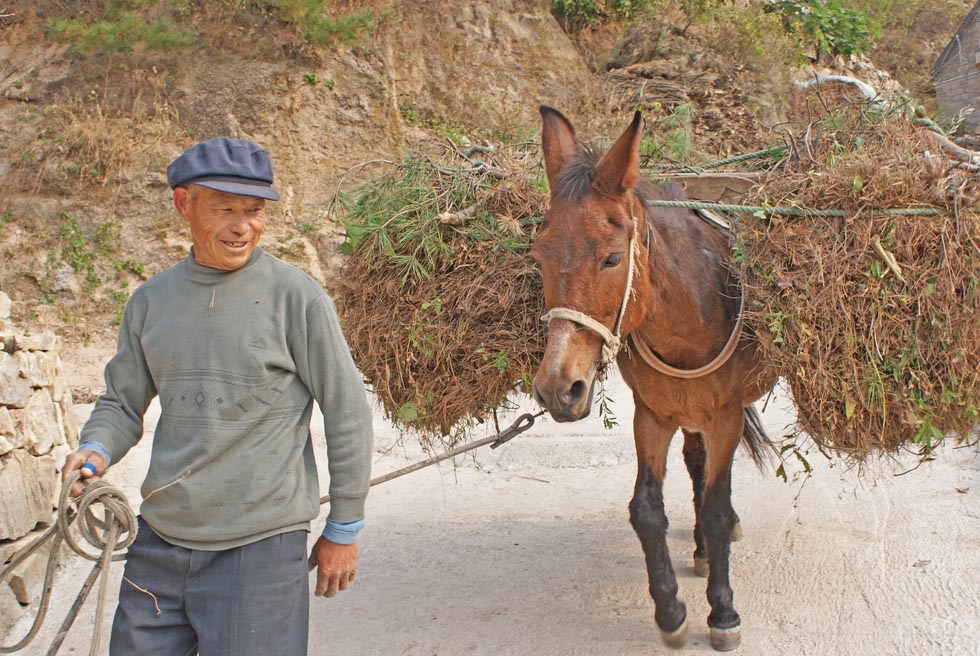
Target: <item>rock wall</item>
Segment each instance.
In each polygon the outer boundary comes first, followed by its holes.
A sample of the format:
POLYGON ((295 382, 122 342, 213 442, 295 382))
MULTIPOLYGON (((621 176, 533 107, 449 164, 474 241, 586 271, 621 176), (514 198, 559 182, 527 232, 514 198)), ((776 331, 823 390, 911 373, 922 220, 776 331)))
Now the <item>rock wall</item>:
POLYGON ((964 19, 958 29, 937 60, 932 70, 932 78, 939 114, 946 120, 956 120, 962 113, 963 123, 962 128, 964 132, 975 135, 980 133, 980 105, 980 44, 980 4, 977 4, 964 19))
MULTIPOLYGON (((10 324, 10 297, 0 291, 0 444, 0 569, 28 546, 52 523, 60 487, 60 467, 66 456, 78 445, 78 428, 75 420, 70 392, 63 383, 61 372, 61 340, 50 332, 28 335, 18 331, 10 324)), ((34 612, 40 591, 47 554, 42 550, 20 566, 14 576, 0 584, 0 635, 4 634, 26 612, 34 612)))

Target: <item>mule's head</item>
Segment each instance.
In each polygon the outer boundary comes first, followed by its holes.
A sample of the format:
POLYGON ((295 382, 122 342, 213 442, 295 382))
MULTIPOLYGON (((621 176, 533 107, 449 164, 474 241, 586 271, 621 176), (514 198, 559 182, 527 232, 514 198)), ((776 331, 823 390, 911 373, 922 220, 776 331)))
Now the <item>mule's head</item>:
MULTIPOLYGON (((632 238, 637 225, 644 225, 642 201, 631 191, 639 180, 640 115, 637 111, 631 125, 607 152, 600 156, 578 142, 571 124, 559 111, 542 106, 542 147, 551 193, 550 204, 533 245, 532 255, 541 270, 546 308, 565 308, 573 313, 552 313, 544 355, 533 381, 536 398, 557 421, 575 421, 590 414, 595 380, 603 359, 604 339, 596 328, 566 317, 578 312, 614 332, 626 297, 632 238)), ((638 322, 638 309, 644 305, 633 295, 628 302, 633 311, 627 311, 618 332, 625 336, 638 322)), ((633 292, 638 292, 634 277, 633 292)))

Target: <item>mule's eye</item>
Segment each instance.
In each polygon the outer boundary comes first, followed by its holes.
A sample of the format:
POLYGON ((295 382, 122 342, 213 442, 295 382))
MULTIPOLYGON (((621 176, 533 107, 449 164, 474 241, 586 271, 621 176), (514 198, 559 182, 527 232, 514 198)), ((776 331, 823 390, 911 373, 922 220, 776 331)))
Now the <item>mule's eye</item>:
POLYGON ((602 266, 603 269, 614 267, 620 264, 622 260, 622 254, 618 253, 614 253, 610 255, 603 261, 602 266))

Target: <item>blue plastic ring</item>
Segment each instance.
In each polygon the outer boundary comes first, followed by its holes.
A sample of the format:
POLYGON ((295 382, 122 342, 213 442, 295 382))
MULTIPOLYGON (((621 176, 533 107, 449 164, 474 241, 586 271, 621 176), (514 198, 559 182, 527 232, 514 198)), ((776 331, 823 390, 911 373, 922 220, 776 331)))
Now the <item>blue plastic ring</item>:
POLYGON ((93 475, 97 474, 97 469, 95 465, 91 463, 86 463, 81 466, 81 469, 86 469, 93 475))

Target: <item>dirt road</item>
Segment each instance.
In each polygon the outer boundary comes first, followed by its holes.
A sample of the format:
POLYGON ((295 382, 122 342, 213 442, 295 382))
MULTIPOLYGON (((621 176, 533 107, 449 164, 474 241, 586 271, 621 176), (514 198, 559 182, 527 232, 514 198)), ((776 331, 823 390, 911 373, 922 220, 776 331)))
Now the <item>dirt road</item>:
MULTIPOLYGON (((311 599, 311 654, 418 656, 631 655, 668 653, 654 625, 639 542, 629 526, 627 508, 634 476, 630 397, 620 380, 609 385, 620 427, 607 431, 597 417, 562 426, 546 418, 505 446, 388 482, 372 490, 356 586, 333 599, 311 599)), ((973 450, 948 448, 933 462, 900 477, 911 461, 874 463, 860 476, 811 453, 814 474, 804 483, 780 481, 772 472, 760 473, 746 456, 738 456, 734 473, 735 503, 746 537, 732 547, 732 583, 743 629, 742 655, 980 655, 980 458, 973 450)), ((689 613, 690 635, 686 654, 709 654, 705 580, 695 576, 691 565, 693 510, 678 438, 672 448, 665 495, 671 524, 669 546, 689 613)), ((421 458, 415 442, 398 446, 398 434, 378 415, 376 476, 421 458)), ((53 617, 32 653, 43 653, 89 565, 74 558, 60 571, 53 617)), ((110 471, 109 480, 124 489, 133 503, 148 459, 152 430, 134 452, 110 471)), ((89 604, 60 653, 88 653, 93 608, 89 604)), ((771 435, 780 436, 792 417, 777 397, 762 416, 771 435)), ((158 411, 155 405, 145 425, 153 429, 158 411)), ((82 421, 92 406, 79 406, 82 421)))

